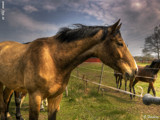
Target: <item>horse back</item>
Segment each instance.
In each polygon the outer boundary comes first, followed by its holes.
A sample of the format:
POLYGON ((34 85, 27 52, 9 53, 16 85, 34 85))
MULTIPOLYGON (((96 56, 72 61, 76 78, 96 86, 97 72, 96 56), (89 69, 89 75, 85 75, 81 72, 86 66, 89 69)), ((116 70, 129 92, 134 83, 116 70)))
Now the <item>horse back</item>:
POLYGON ((148 82, 154 82, 157 77, 157 75, 155 75, 152 73, 152 69, 150 68, 148 67, 150 66, 146 66, 144 67, 138 66, 138 70, 137 77, 135 79, 139 81, 148 82))

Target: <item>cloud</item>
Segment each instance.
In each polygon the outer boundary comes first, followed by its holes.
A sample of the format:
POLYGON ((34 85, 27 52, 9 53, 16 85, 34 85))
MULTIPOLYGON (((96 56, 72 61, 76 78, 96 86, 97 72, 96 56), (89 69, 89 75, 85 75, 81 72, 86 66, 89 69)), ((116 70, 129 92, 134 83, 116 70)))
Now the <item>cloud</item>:
POLYGON ((47 5, 43 5, 43 9, 50 11, 52 10, 56 10, 56 6, 51 5, 49 4, 45 4, 47 5))
POLYGON ((26 5, 26 7, 25 5, 23 9, 27 12, 32 13, 33 12, 37 12, 39 10, 33 6, 29 5, 26 5))
MULTIPOLYGON (((138 47, 143 47, 144 39, 146 37, 151 34, 152 34, 154 27, 159 24, 160 18, 160 1, 156 0, 152 0, 152 2, 147 0, 115 0, 117 1, 111 0, 75 0, 45 0, 47 1, 42 0, 36 1, 38 2, 31 0, 7 0, 5 1, 12 5, 16 5, 23 9, 29 13, 35 12, 37 13, 43 11, 50 11, 45 13, 49 13, 56 12, 59 17, 61 13, 57 10, 62 10, 60 11, 67 10, 64 12, 77 12, 77 14, 82 13, 80 14, 85 14, 85 16, 92 17, 96 19, 101 22, 102 25, 107 24, 111 25, 115 22, 120 18, 121 18, 122 26, 122 30, 121 28, 123 38, 127 41, 127 42, 133 49, 137 47, 137 44, 139 45, 138 47), (28 3, 31 5, 26 5, 24 4, 28 3), (133 44, 133 42, 136 43, 136 44, 133 44)), ((26 29, 30 31, 49 31, 56 30, 57 32, 57 25, 47 23, 34 20, 32 16, 28 16, 21 12, 8 12, 9 16, 9 22, 12 26, 19 27, 26 29)), ((62 16, 62 20, 64 16, 62 16)), ((64 24, 66 24, 65 21, 64 24)), ((58 18, 53 18, 56 19, 58 18)), ((138 50, 140 49, 135 49, 138 50)))
POLYGON ((58 29, 59 27, 56 25, 43 22, 37 21, 26 15, 18 11, 12 11, 14 12, 9 12, 8 19, 7 19, 10 25, 14 27, 21 28, 22 28, 29 31, 46 31, 44 32, 50 31, 54 31, 58 29))

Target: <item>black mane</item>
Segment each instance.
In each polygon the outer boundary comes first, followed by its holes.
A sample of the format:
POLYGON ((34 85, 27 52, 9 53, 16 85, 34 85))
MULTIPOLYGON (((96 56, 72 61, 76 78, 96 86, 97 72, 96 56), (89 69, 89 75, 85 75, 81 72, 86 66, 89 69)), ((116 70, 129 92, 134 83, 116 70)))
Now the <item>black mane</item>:
POLYGON ((32 42, 24 42, 26 43, 21 43, 24 44, 28 44, 32 42))
POLYGON ((155 59, 155 61, 154 59, 150 65, 149 64, 150 68, 153 68, 155 64, 160 64, 160 60, 159 59, 155 59))
MULTIPOLYGON (((148 68, 152 68, 150 70, 153 74, 157 74, 160 68, 158 67, 160 66, 156 66, 160 64, 160 60, 159 59, 157 60, 153 60, 151 64, 149 65, 148 66, 148 68)), ((147 66, 146 66, 146 67, 147 67, 147 66)))
POLYGON ((101 38, 102 40, 105 39, 106 35, 107 37, 107 31, 108 27, 106 26, 87 26, 80 24, 74 24, 73 26, 74 28, 65 27, 60 29, 57 34, 56 40, 57 39, 61 42, 70 42, 81 39, 94 36, 98 31, 102 29, 103 30, 103 34, 101 38))

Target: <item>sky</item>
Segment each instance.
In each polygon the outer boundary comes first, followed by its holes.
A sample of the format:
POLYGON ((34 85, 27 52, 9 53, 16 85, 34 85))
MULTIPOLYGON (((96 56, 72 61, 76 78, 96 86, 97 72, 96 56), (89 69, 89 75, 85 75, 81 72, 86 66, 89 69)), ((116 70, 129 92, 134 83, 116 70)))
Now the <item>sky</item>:
POLYGON ((80 23, 86 25, 111 25, 115 23, 120 18, 122 23, 121 32, 122 36, 130 51, 133 56, 142 56, 142 50, 144 46, 144 42, 146 37, 152 34, 154 30, 154 27, 160 25, 160 0, 0 0, 0 8, 1 12, 0 17, 0 41, 16 41, 21 43, 26 42, 32 41, 38 38, 52 36, 56 34, 61 27, 67 27, 73 24, 80 23))

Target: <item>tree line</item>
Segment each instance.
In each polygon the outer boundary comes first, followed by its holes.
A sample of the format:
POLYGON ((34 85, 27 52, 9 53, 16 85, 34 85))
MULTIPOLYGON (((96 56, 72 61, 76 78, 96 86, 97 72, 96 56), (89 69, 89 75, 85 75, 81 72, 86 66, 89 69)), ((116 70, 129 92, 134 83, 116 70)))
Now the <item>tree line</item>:
POLYGON ((149 36, 145 38, 144 48, 143 48, 142 52, 143 52, 145 56, 151 55, 153 53, 157 55, 158 59, 160 58, 160 24, 158 27, 157 25, 154 29, 153 35, 152 33, 150 36, 149 36))

